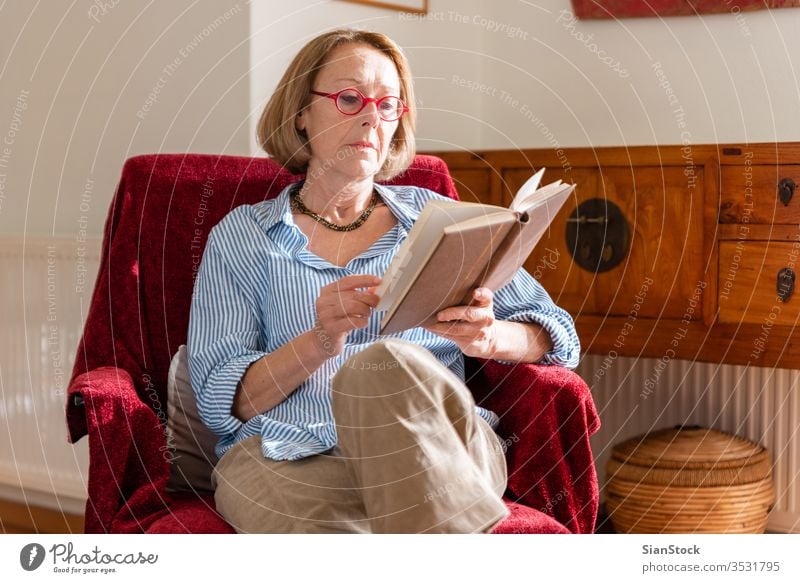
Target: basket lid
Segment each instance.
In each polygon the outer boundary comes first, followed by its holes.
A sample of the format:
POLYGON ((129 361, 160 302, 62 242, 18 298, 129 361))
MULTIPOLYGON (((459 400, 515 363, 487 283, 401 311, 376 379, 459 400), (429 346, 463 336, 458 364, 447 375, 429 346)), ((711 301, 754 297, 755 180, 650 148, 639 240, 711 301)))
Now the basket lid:
POLYGON ((635 479, 651 483, 681 483, 685 485, 717 485, 752 482, 766 478, 771 472, 770 453, 763 447, 746 439, 717 430, 695 426, 678 426, 659 430, 621 442, 612 449, 609 470, 621 478, 635 479))

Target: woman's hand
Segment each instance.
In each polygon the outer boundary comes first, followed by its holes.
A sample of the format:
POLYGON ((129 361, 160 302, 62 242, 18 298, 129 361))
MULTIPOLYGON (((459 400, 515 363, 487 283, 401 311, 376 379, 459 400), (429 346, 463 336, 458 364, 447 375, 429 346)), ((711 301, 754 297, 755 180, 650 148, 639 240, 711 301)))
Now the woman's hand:
POLYGON ((473 290, 474 304, 467 306, 455 306, 442 310, 437 314, 439 322, 422 328, 455 342, 466 356, 485 358, 491 358, 495 351, 497 336, 497 325, 494 314, 493 305, 493 293, 490 289, 482 287, 473 290))
POLYGON ((380 277, 367 274, 345 276, 321 288, 320 295, 316 302, 317 317, 314 328, 318 346, 322 354, 331 357, 341 353, 348 333, 353 329, 366 327, 372 310, 379 302, 380 298, 374 293, 374 289, 381 281, 380 277), (359 288, 368 288, 360 292, 359 288))

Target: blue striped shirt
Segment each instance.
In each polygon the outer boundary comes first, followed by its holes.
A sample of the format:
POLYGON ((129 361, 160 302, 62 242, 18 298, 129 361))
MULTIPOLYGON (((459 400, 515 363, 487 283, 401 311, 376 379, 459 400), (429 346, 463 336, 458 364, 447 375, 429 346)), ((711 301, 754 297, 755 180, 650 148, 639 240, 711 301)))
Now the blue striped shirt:
MULTIPOLYGON (((314 327, 316 301, 323 286, 350 274, 371 274, 382 277, 427 200, 448 198, 418 186, 375 186, 397 221, 396 225, 344 267, 334 265, 307 250, 308 239, 292 220, 288 186, 277 197, 255 204, 236 207, 211 230, 198 273, 192 300, 188 338, 190 376, 201 419, 220 438, 215 451, 220 457, 238 441, 261 434, 263 456, 277 460, 298 459, 328 450, 336 444, 337 436, 332 410, 332 377, 348 358, 378 340, 396 336, 423 346, 463 381, 465 377, 463 354, 455 343, 419 327, 385 336, 379 333, 383 310, 373 310, 368 326, 350 331, 343 352, 329 359, 281 403, 244 423, 232 415, 232 405, 238 384, 249 365, 314 327)), ((521 268, 510 283, 494 293, 494 307, 496 319, 540 323, 550 334, 554 348, 542 358, 541 363, 576 367, 581 347, 571 317, 556 305, 535 279, 521 268)), ((475 411, 495 429, 499 421, 496 414, 478 406, 475 411)))

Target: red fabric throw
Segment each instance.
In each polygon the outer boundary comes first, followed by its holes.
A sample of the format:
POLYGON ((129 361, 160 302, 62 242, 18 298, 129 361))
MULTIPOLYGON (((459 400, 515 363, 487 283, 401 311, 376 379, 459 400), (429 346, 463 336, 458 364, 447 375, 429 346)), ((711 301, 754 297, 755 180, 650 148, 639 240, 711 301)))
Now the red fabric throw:
POLYGON ((587 19, 689 15, 704 13, 734 13, 769 8, 795 7, 800 6, 800 0, 572 0, 574 13, 578 18, 587 19))
POLYGON ((467 382, 477 403, 497 413, 501 420, 499 432, 507 444, 508 483, 506 497, 553 518, 572 533, 591 533, 596 519, 599 490, 589 438, 600 428, 600 422, 588 387, 577 374, 562 367, 529 364, 512 366, 476 358, 466 358, 467 382))
MULTIPOLYGON (((267 159, 196 154, 160 154, 133 157, 126 162, 106 221, 101 263, 67 395, 66 412, 70 443, 88 434, 90 461, 85 524, 86 533, 227 533, 233 530, 216 512, 212 495, 168 494, 169 454, 164 431, 167 413, 167 374, 172 356, 186 340, 193 284, 210 229, 235 206, 254 203, 276 196, 285 185, 298 179, 267 159)), ((468 383, 477 401, 501 416, 501 432, 508 444, 509 487, 505 498, 513 514, 495 528, 493 532, 592 532, 597 510, 598 486, 588 437, 600 426, 587 384, 565 368, 528 365, 511 366, 491 361, 467 358, 468 383)), ((442 159, 419 155, 410 169, 392 183, 421 185, 456 199, 456 189, 442 159)))

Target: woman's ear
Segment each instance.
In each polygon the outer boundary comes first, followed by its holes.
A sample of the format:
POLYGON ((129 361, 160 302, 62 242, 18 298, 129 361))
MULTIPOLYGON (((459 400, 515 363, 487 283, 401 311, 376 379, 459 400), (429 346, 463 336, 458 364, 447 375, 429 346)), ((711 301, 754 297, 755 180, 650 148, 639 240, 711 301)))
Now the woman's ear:
POLYGON ((302 116, 302 112, 299 112, 296 116, 295 121, 295 125, 297 130, 301 132, 305 131, 305 125, 304 120, 302 116))

